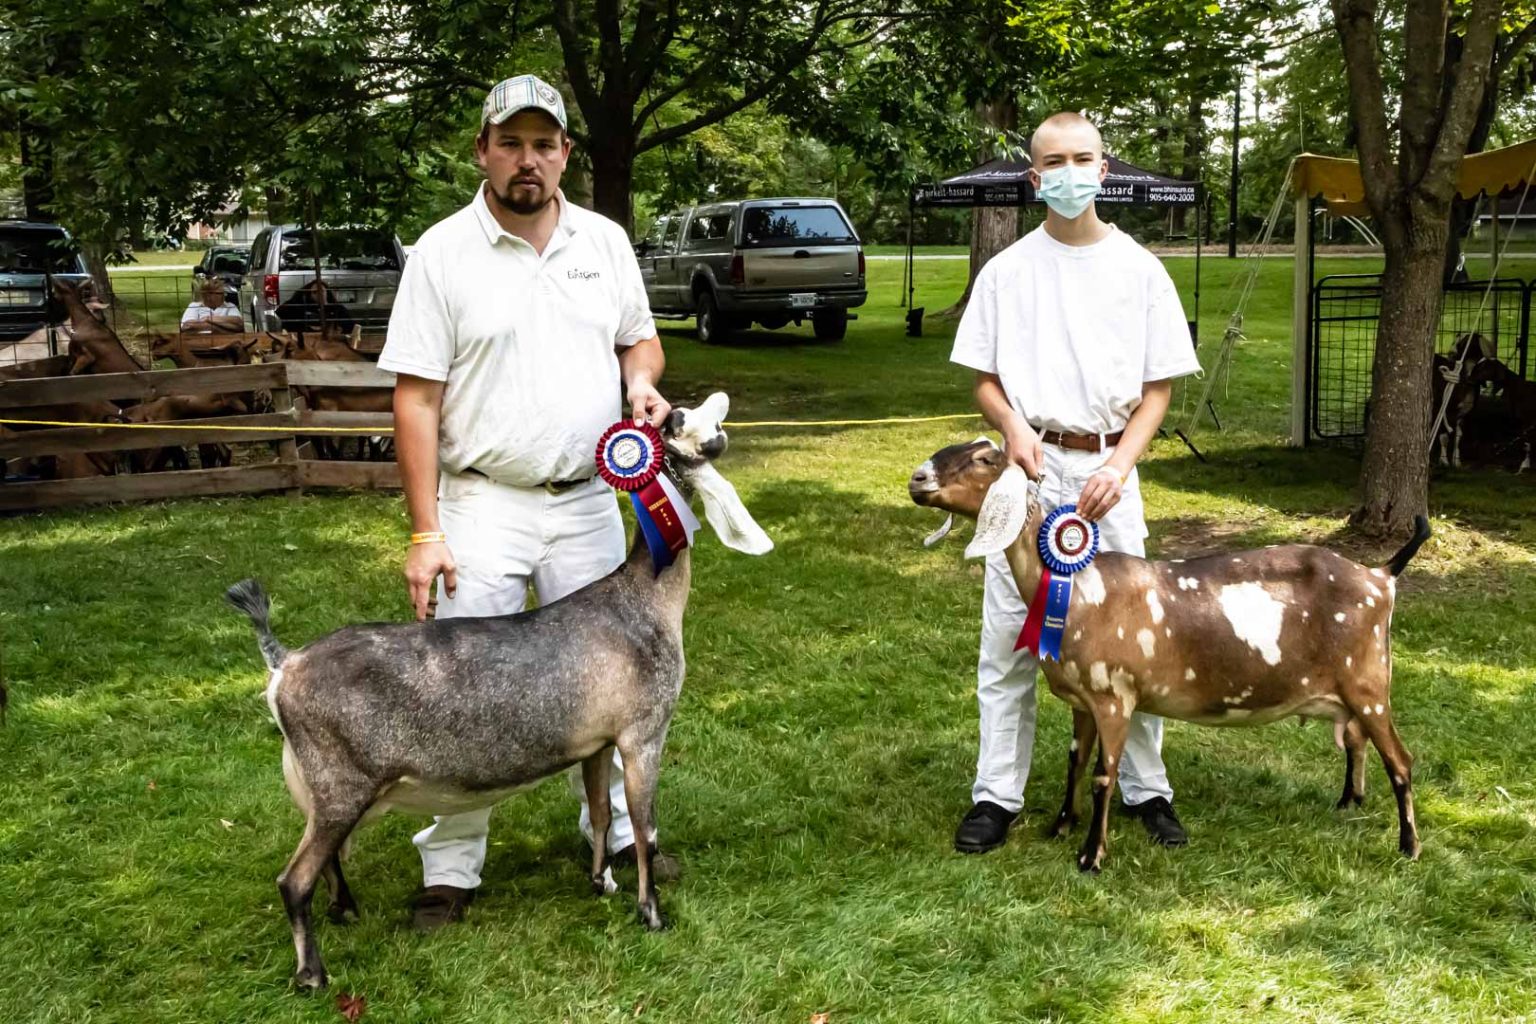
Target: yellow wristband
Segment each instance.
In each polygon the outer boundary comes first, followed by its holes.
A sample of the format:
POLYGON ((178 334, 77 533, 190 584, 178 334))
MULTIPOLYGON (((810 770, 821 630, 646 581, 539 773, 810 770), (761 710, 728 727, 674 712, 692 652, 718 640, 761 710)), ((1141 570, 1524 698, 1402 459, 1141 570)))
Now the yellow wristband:
POLYGON ((441 543, 446 541, 446 533, 439 531, 430 532, 414 533, 409 536, 411 545, 431 543, 441 543))

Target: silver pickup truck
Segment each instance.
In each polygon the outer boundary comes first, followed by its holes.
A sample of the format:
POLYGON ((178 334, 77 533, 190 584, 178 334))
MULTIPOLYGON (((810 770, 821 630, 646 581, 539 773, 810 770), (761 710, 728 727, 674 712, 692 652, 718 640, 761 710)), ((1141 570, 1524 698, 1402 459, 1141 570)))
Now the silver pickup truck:
POLYGON ((845 336, 851 309, 866 302, 865 259, 859 238, 837 201, 824 198, 768 198, 686 207, 659 218, 635 249, 653 314, 678 320, 695 315, 699 340, 708 343, 720 342, 754 322, 770 330, 811 319, 817 339, 838 341, 845 336))

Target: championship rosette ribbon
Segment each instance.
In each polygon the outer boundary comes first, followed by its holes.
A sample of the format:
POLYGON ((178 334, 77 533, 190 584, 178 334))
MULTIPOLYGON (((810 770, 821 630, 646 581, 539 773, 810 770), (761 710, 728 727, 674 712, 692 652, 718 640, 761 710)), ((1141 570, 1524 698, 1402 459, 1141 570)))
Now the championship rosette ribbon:
POLYGON ((677 554, 689 545, 700 524, 674 483, 662 471, 664 456, 663 441, 658 431, 648 423, 637 424, 627 420, 612 425, 601 437, 596 448, 596 465, 599 476, 612 487, 628 493, 657 574, 673 563, 677 554))
POLYGON ((1077 513, 1075 504, 1067 504, 1057 508, 1046 517, 1039 532, 1038 547, 1044 567, 1034 597, 1030 602, 1025 623, 1014 649, 1025 649, 1039 657, 1058 659, 1072 592, 1072 575, 1088 566, 1099 550, 1098 526, 1077 513))

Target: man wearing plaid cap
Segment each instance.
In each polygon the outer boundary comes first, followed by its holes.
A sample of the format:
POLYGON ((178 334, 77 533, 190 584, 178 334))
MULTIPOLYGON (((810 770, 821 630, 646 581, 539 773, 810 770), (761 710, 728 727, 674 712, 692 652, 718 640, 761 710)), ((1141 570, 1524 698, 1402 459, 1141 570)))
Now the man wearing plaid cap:
MULTIPOLYGON (((625 412, 659 427, 671 409, 657 389, 665 359, 626 230, 568 201, 558 187, 571 151, 564 102, 557 90, 531 74, 497 83, 485 99, 475 155, 487 178, 469 205, 425 231, 405 268, 379 365, 397 374, 394 408, 398 460, 413 533, 404 571, 418 619, 426 617, 431 586, 438 580, 437 617, 506 615, 524 609, 530 584, 546 605, 608 574, 625 560, 626 532, 611 490, 595 477, 594 454, 599 435, 625 412)), ((415 924, 425 931, 459 919, 473 897, 485 858, 490 808, 442 816, 414 838, 424 865, 424 888, 417 900, 415 924)), ((633 836, 620 771, 613 772, 609 845, 618 863, 634 859, 633 843, 656 838, 633 836)), ((676 877, 676 861, 652 855, 657 878, 676 877)), ((592 838, 584 794, 580 826, 592 838)))

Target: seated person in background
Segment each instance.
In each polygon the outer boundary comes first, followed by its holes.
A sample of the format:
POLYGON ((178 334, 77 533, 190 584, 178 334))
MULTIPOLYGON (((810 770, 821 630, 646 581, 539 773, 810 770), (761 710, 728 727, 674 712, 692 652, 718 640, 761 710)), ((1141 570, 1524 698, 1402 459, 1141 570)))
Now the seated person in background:
POLYGON ((224 282, 218 276, 203 279, 200 291, 200 300, 189 305, 183 314, 180 325, 182 332, 187 333, 240 332, 245 328, 238 307, 227 301, 224 290, 224 282))
POLYGON ((346 334, 351 332, 355 321, 348 309, 332 299, 330 291, 322 280, 310 280, 288 299, 279 305, 275 311, 284 329, 291 331, 316 331, 321 329, 321 312, 323 307, 325 330, 330 333, 346 334))

